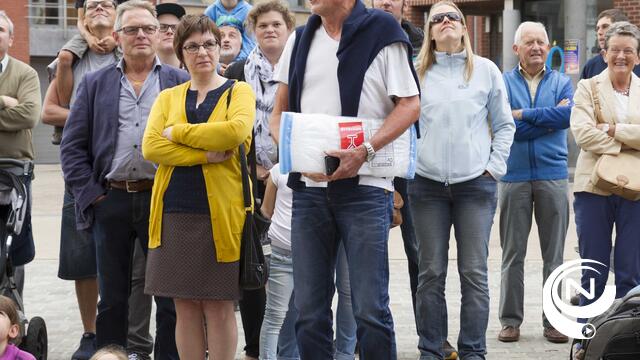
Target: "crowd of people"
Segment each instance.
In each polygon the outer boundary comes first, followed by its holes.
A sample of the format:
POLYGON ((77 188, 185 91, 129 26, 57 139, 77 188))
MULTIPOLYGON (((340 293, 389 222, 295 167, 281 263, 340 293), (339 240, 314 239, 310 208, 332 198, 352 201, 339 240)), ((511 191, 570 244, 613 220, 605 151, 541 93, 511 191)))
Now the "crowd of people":
MULTIPOLYGON (((65 184, 58 277, 74 282, 84 333, 72 359, 187 359, 234 359, 238 342, 235 303, 241 312, 246 359, 380 359, 397 358, 393 317, 389 307, 388 241, 396 196, 403 199, 401 232, 406 253, 420 359, 485 359, 489 315, 488 246, 495 213, 498 208, 502 261, 498 341, 518 342, 524 314, 524 265, 530 230, 535 215, 543 261, 543 280, 561 264, 570 218, 569 194, 572 190, 580 256, 613 267, 618 298, 640 283, 640 202, 602 187, 593 174, 601 157, 640 151, 640 32, 619 9, 601 12, 596 29, 601 53, 586 63, 575 92, 570 77, 546 65, 550 45, 544 23, 522 22, 512 43, 519 65, 502 73, 492 61, 474 54, 464 15, 454 2, 443 0, 431 6, 423 31, 403 18, 406 0, 373 0, 371 9, 359 0, 313 0, 306 24, 296 28, 296 18, 281 0, 268 0, 251 5, 243 0, 218 0, 201 15, 187 15, 183 7, 172 2, 155 5, 143 0, 77 0, 79 34, 64 45, 49 69, 49 86, 41 105, 37 72, 8 54, 14 38, 12 20, 0 10, 0 158, 34 160, 31 130, 39 120, 54 127, 52 142, 59 145, 65 184), (325 152, 341 161, 334 173, 281 173, 277 156, 282 112, 291 112, 379 119, 379 129, 358 146, 325 152), (270 219, 269 279, 266 288, 247 290, 240 286, 241 239, 245 218, 240 154, 255 153, 254 211, 270 219), (418 133, 414 179, 386 178, 357 174, 378 152, 412 127, 418 133), (455 349, 448 340, 448 311, 445 293, 452 226, 455 234, 461 301, 459 334, 455 349), (567 164, 569 130, 580 149, 571 191, 567 164), (156 305, 155 337, 149 333, 152 297, 156 305), (330 307, 337 287, 338 305, 335 320, 330 307)), ((0 296, 0 353, 16 352, 15 304, 0 296)), ((29 220, 11 252, 19 282, 24 278, 24 265, 35 257, 29 220)), ((569 342, 542 314, 542 337, 553 343, 569 342)), ((595 298, 602 294, 609 272, 597 275, 595 298)), ((591 274, 584 274, 581 285, 588 287, 591 274)), ((594 301, 581 294, 580 306, 594 301)), ((22 178, 28 189, 32 178, 22 178)))

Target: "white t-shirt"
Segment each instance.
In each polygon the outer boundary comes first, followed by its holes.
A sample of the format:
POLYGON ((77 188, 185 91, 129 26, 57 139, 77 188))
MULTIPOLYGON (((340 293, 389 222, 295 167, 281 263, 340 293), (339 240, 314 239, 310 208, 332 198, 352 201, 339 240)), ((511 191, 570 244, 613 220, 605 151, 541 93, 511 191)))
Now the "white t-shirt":
POLYGON ((628 109, 629 97, 618 93, 614 91, 616 101, 615 108, 618 123, 626 123, 627 121, 628 109))
POLYGON ((292 191, 287 185, 288 175, 280 173, 279 164, 275 164, 270 171, 269 181, 273 182, 276 188, 276 199, 274 211, 268 233, 271 242, 271 246, 291 250, 291 229, 292 207, 292 191))
MULTIPOLYGON (((382 49, 366 71, 359 103, 358 117, 377 119, 385 119, 394 108, 393 97, 409 97, 418 95, 418 89, 412 74, 407 55, 407 47, 402 43, 394 43, 382 49)), ((318 113, 341 116, 341 106, 339 84, 337 74, 339 60, 336 55, 340 43, 328 35, 322 25, 315 32, 308 55, 301 97, 301 113, 318 113)), ((288 40, 274 74, 274 80, 287 84, 289 83, 289 66, 296 34, 294 31, 288 40)), ((367 176, 360 176, 359 184, 379 187, 393 191, 392 179, 367 176)), ((321 186, 326 187, 326 183, 317 184, 303 177, 308 186, 321 186)))

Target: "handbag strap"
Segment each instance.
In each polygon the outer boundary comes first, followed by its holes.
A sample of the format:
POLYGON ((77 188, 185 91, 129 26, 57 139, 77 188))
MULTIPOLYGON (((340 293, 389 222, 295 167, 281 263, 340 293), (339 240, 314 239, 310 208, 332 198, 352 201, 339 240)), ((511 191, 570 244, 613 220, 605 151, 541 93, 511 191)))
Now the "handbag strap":
POLYGON ((247 166, 247 159, 245 151, 245 147, 244 144, 240 144, 239 149, 239 153, 241 166, 241 170, 243 191, 243 199, 244 203, 245 211, 248 214, 252 213, 251 204, 251 196, 250 191, 249 178, 247 166))
POLYGON ((597 83, 594 78, 592 78, 589 80, 592 92, 592 96, 596 118, 596 122, 599 123, 604 123, 599 96, 597 88, 597 83))
MULTIPOLYGON (((249 177, 247 167, 247 159, 244 144, 240 144, 239 148, 239 152, 241 167, 241 171, 243 191, 243 197, 244 205, 246 213, 252 213, 251 204, 251 199, 249 181, 249 177)), ((226 109, 228 114, 229 107, 231 102, 232 92, 235 82, 233 82, 229 88, 226 101, 226 109)))

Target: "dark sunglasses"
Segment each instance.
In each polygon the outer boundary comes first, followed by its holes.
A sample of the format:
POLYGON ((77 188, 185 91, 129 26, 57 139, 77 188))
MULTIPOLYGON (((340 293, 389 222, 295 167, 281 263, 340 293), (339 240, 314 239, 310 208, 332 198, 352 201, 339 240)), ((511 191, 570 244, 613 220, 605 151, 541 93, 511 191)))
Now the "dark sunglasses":
POLYGON ((462 19, 461 15, 455 12, 448 12, 444 13, 436 14, 431 17, 430 24, 434 24, 441 23, 444 21, 445 17, 449 19, 451 21, 455 21, 460 22, 462 19))

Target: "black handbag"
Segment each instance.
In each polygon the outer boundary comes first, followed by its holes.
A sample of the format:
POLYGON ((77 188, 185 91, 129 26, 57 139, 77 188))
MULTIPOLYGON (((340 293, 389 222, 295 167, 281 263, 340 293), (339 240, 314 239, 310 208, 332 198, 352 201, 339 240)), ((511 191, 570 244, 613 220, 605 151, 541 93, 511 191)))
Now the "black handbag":
MULTIPOLYGON (((268 269, 263 252, 262 243, 266 243, 268 235, 268 231, 271 221, 263 216, 258 209, 252 212, 251 203, 252 195, 245 148, 244 144, 240 144, 239 149, 241 168, 243 193, 245 212, 245 220, 241 239, 240 270, 239 280, 241 289, 246 290, 256 290, 264 287, 268 279, 268 269)), ((255 147, 252 140, 252 143, 249 154, 249 160, 252 169, 251 178, 254 188, 257 187, 255 147)), ((229 90, 227 98, 227 110, 231 100, 232 85, 229 90)), ((254 203, 257 208, 258 203, 254 197, 254 203)))

